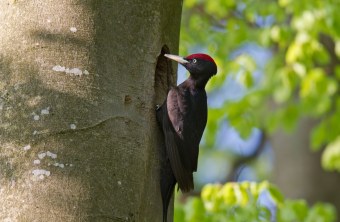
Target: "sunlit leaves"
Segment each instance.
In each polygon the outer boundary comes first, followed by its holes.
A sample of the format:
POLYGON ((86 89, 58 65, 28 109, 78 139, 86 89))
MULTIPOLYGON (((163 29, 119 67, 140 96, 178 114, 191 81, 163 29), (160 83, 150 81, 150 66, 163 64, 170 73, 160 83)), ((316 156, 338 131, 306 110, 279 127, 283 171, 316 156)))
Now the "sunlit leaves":
POLYGON ((281 32, 281 28, 279 26, 275 25, 270 29, 270 35, 271 39, 275 42, 279 42, 281 38, 282 34, 281 32))
POLYGON ((280 222, 293 221, 297 220, 298 221, 304 221, 308 214, 308 204, 303 200, 291 201, 293 200, 287 200, 285 204, 286 205, 282 207, 281 211, 278 212, 278 221, 280 222))
POLYGON ((236 5, 235 0, 216 0, 212 1, 206 1, 204 2, 204 6, 208 13, 214 16, 221 18, 223 18, 228 12, 227 13, 228 8, 233 7, 236 5))
POLYGON ((286 62, 289 64, 295 62, 303 55, 303 51, 302 47, 298 44, 296 43, 292 43, 288 48, 286 56, 286 62))
POLYGON ((304 221, 310 222, 315 221, 335 222, 335 208, 331 205, 323 203, 316 203, 311 209, 304 200, 285 200, 278 188, 266 181, 259 183, 245 181, 240 183, 227 183, 223 185, 217 184, 208 184, 202 189, 201 198, 195 197, 189 199, 185 205, 176 204, 175 217, 176 222, 200 221, 207 222, 220 221, 241 222, 245 221, 249 222, 270 221, 274 218, 279 222, 304 221), (271 211, 263 202, 266 197, 270 197, 265 202, 271 201, 270 206, 274 206, 275 211, 271 211))
POLYGON ((186 8, 191 8, 195 6, 198 2, 201 2, 197 0, 185 0, 187 1, 183 1, 183 6, 186 8))
POLYGON ((231 64, 230 68, 230 72, 234 73, 236 76, 236 78, 240 84, 247 88, 249 88, 254 85, 253 84, 253 72, 254 72, 256 68, 256 64, 253 58, 250 56, 246 54, 241 54, 235 58, 233 63, 231 64))
POLYGON ((312 29, 315 24, 316 20, 315 14, 310 11, 304 11, 301 16, 295 17, 292 22, 292 27, 297 30, 305 30, 312 29))
POLYGON ((316 221, 331 222, 336 221, 336 211, 335 207, 329 204, 320 203, 316 203, 311 209, 306 219, 306 222, 312 222, 316 221))
POLYGON ((324 152, 323 151, 322 160, 322 164, 325 169, 330 170, 336 170, 340 171, 340 135, 335 141, 327 145, 324 152))
POLYGON ((330 109, 331 103, 331 99, 337 89, 337 84, 334 80, 327 78, 324 72, 320 69, 312 69, 306 76, 303 80, 301 84, 300 96, 303 100, 302 102, 307 113, 319 115, 323 114, 330 109))
POLYGON ((294 71, 290 68, 292 67, 283 67, 285 68, 278 69, 275 78, 276 82, 271 83, 271 85, 277 84, 277 87, 272 89, 273 91, 273 97, 276 102, 280 104, 281 103, 288 101, 293 95, 295 89, 298 82, 298 77, 294 71))
MULTIPOLYGON (((316 149, 334 142, 340 133, 340 116, 340 108, 336 108, 337 102, 340 98, 338 85, 340 80, 340 65, 336 65, 340 58, 340 19, 339 15, 340 5, 333 0, 303 0, 299 1, 285 0, 264 0, 260 3, 252 0, 237 1, 233 0, 224 1, 220 0, 213 1, 190 0, 183 2, 190 13, 184 14, 181 35, 181 51, 197 50, 198 45, 218 59, 221 72, 208 84, 208 90, 213 92, 214 86, 221 87, 230 76, 248 90, 242 100, 228 101, 221 107, 223 119, 216 116, 210 122, 221 121, 227 118, 230 124, 240 132, 242 136, 247 137, 253 127, 258 127, 270 132, 282 126, 291 131, 302 116, 309 116, 321 119, 319 124, 313 131, 311 138, 312 148, 316 149), (235 50, 239 50, 248 42, 266 47, 272 52, 272 56, 267 62, 265 68, 261 67, 263 74, 259 80, 254 78, 254 72, 260 71, 258 65, 247 55, 234 56, 235 50)), ((335 155, 333 160, 331 156, 336 153, 331 152, 324 161, 340 162, 335 155)), ((211 135, 210 130, 216 131, 217 124, 209 124, 206 135, 211 135)))
POLYGON ((279 5, 279 6, 284 7, 288 6, 292 1, 295 1, 293 0, 280 0, 278 1, 279 5))
POLYGON ((215 217, 220 218, 224 221, 228 219, 232 221, 241 221, 245 219, 248 221, 255 220, 255 221, 260 220, 261 221, 270 218, 270 213, 265 207, 258 204, 258 201, 261 195, 269 191, 269 195, 274 200, 278 200, 278 202, 274 202, 281 204, 283 200, 282 196, 277 189, 267 182, 263 182, 258 184, 253 182, 243 182, 241 183, 228 183, 224 185, 217 185, 209 184, 204 187, 202 191, 201 197, 205 207, 206 213, 206 218, 210 218, 212 222, 215 217))
MULTIPOLYGON (((340 69, 339 61, 340 57, 340 6, 335 0, 277 0, 264 0, 260 3, 252 0, 237 1, 233 0, 185 0, 184 6, 188 13, 183 14, 180 50, 184 56, 190 52, 204 51, 212 55, 218 63, 219 71, 206 88, 213 92, 215 87, 222 87, 228 78, 233 78, 247 90, 242 99, 228 100, 219 108, 209 109, 209 118, 204 140, 209 147, 213 147, 216 133, 222 121, 227 121, 244 137, 248 137, 254 126, 273 133, 279 126, 291 131, 302 116, 311 116, 320 120, 317 126, 312 130, 311 143, 313 151, 326 147, 322 156, 322 164, 325 169, 340 171, 340 97, 339 93, 340 69), (263 46, 272 52, 271 58, 266 62, 266 66, 259 68, 257 63, 247 54, 238 53, 235 57, 235 52, 249 42, 263 46), (254 79, 254 71, 264 72, 260 79, 254 79), (321 35, 327 36, 326 41, 322 41, 321 35)), ((189 207, 176 209, 176 221, 248 221, 270 221, 270 211, 259 203, 259 198, 266 192, 277 208, 276 221, 280 222, 293 221, 320 221, 331 222, 336 220, 334 207, 326 204, 315 204, 312 208, 303 200, 293 201, 285 200, 278 189, 266 182, 260 184, 247 182, 243 183, 229 183, 225 185, 207 185, 202 192, 202 199, 194 198, 188 202, 189 207), (182 218, 177 220, 177 214, 182 218)))

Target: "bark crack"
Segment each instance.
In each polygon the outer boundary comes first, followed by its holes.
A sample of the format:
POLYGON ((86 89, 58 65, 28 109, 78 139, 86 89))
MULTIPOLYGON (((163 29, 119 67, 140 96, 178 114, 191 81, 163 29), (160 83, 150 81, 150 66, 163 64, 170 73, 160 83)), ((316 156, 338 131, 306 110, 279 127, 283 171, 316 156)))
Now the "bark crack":
MULTIPOLYGON (((47 136, 63 134, 72 133, 90 130, 99 126, 109 121, 116 119, 122 119, 127 123, 129 123, 134 120, 126 116, 110 116, 106 118, 98 121, 92 124, 87 126, 81 127, 75 129, 71 129, 71 128, 54 131, 45 130, 37 132, 37 135, 42 135, 47 136)), ((134 121, 136 123, 139 125, 140 125, 138 122, 134 121)))

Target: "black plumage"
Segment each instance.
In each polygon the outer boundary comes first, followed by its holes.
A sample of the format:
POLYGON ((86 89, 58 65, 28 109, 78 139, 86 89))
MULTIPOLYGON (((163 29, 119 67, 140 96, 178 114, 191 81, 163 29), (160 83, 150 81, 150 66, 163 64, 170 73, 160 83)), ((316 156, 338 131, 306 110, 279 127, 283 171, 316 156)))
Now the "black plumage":
POLYGON ((157 110, 157 119, 162 129, 165 138, 166 160, 162 165, 161 174, 161 188, 163 204, 163 222, 167 222, 167 210, 176 182, 183 193, 194 189, 193 174, 197 169, 197 164, 199 149, 199 145, 207 120, 207 98, 205 90, 205 86, 209 79, 218 72, 216 64, 212 58, 205 54, 193 54, 184 58, 173 55, 165 54, 165 56, 178 62, 184 66, 189 71, 190 75, 188 79, 176 87, 171 88, 164 103, 157 110))

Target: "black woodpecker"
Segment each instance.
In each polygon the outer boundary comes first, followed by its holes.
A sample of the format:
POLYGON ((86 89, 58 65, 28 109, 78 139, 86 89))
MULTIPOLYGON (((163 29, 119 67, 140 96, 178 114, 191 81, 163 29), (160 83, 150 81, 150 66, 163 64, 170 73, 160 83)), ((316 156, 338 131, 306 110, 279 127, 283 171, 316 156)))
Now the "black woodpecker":
POLYGON ((179 189, 183 192, 187 192, 194 189, 193 174, 197 169, 197 165, 199 150, 199 145, 207 120, 207 97, 205 87, 209 79, 217 73, 217 67, 215 61, 208 55, 199 53, 190 55, 184 58, 176 55, 164 54, 164 56, 181 64, 189 71, 190 75, 185 81, 176 87, 170 89, 164 102, 161 106, 157 107, 157 119, 163 132, 165 140, 166 158, 166 162, 161 165, 161 192, 163 204, 163 222, 167 222, 167 214, 168 206, 174 190, 175 184, 178 183, 179 189))

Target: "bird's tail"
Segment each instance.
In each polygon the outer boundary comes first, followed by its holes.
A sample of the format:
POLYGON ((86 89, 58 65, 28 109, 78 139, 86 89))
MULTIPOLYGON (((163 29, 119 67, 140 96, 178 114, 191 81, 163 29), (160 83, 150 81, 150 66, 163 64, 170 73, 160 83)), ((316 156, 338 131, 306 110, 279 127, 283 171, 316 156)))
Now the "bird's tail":
POLYGON ((163 165, 161 172, 161 182, 160 180, 162 198, 163 206, 163 222, 167 222, 167 217, 168 207, 176 184, 176 180, 171 168, 169 159, 168 161, 167 159, 163 165))

